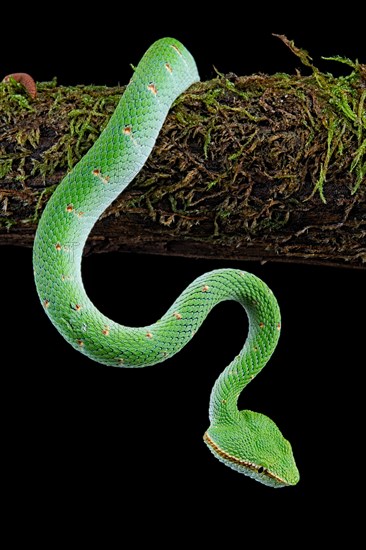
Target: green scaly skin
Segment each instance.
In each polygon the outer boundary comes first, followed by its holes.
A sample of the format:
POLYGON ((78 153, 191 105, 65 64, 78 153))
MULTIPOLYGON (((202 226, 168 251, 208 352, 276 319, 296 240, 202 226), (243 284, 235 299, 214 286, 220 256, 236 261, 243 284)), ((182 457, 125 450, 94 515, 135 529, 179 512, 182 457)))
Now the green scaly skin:
POLYGON ((131 181, 143 166, 151 151, 168 112, 175 99, 199 78, 194 59, 182 44, 169 37, 155 42, 144 55, 107 126, 94 145, 59 185, 44 210, 35 238, 33 260, 36 286, 43 307, 56 328, 73 347, 97 362, 112 366, 141 367, 156 364, 172 356, 190 341, 212 308, 221 301, 229 299, 239 301, 246 310, 249 320, 249 333, 243 350, 222 373, 214 385, 210 400, 210 426, 203 438, 215 456, 229 466, 265 484, 275 487, 297 484, 299 477, 290 446, 270 419, 261 414, 237 409, 237 400, 242 390, 264 366, 275 349, 280 334, 280 313, 276 299, 268 287, 254 275, 235 269, 221 269, 203 275, 188 286, 163 317, 154 324, 140 328, 131 328, 119 325, 96 309, 87 296, 82 282, 81 271, 82 251, 91 228, 105 209, 131 181))

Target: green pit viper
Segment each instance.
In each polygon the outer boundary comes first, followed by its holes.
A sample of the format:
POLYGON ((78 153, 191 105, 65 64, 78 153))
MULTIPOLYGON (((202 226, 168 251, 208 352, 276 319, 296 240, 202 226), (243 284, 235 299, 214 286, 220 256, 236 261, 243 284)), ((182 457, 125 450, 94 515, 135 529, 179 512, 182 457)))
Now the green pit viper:
POLYGON ((204 441, 215 456, 226 465, 268 486, 277 487, 295 485, 299 478, 290 443, 284 438, 273 421, 264 415, 247 410, 238 410, 237 401, 241 392, 266 364, 277 345, 281 326, 280 311, 273 293, 264 282, 252 274, 238 269, 219 269, 202 275, 187 287, 161 319, 154 324, 140 328, 122 326, 102 314, 88 298, 82 282, 81 263, 84 244, 92 227, 105 209, 133 179, 147 160, 170 108, 178 96, 200 79, 194 59, 181 43, 171 38, 163 38, 154 43, 143 56, 109 122, 92 147, 59 184, 41 216, 34 242, 33 261, 36 288, 43 307, 55 327, 74 348, 99 363, 120 367, 142 367, 152 365, 168 359, 189 342, 213 307, 224 299, 236 300, 245 308, 249 321, 248 335, 243 349, 217 379, 211 393, 209 409, 210 426, 204 435, 204 441))

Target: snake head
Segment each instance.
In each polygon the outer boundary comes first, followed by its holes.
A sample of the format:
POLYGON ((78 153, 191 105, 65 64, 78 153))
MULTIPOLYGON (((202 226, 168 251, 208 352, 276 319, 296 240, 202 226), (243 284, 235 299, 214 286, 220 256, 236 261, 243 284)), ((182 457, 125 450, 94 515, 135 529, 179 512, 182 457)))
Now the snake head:
POLYGON ((295 463, 290 443, 284 438, 274 422, 265 415, 247 410, 242 410, 239 414, 238 422, 226 425, 211 425, 204 436, 204 440, 214 455, 222 462, 233 469, 250 477, 266 485, 279 488, 280 487, 295 485, 299 480, 299 473, 295 463))

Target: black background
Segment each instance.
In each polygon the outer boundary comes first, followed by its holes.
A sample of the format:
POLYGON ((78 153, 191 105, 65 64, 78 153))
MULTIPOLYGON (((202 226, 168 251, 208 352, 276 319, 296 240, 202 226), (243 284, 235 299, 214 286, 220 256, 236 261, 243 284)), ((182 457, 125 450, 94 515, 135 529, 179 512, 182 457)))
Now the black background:
MULTIPOLYGON (((178 258, 114 254, 87 257, 83 264, 85 284, 93 301, 108 315, 124 324, 141 325, 156 321, 191 280, 205 271, 222 267, 240 267, 261 276, 273 290, 282 308, 283 328, 280 343, 269 365, 241 396, 240 406, 265 413, 273 419, 292 443, 301 476, 298 486, 275 491, 236 473, 216 461, 201 440, 209 422, 207 414, 210 391, 217 376, 240 349, 247 329, 246 316, 237 304, 220 304, 188 347, 165 364, 140 370, 114 369, 97 365, 68 346, 48 321, 38 301, 33 284, 30 249, 0 248, 2 303, 2 359, 5 479, 11 483, 6 495, 9 517, 22 518, 30 532, 45 524, 60 537, 64 526, 80 522, 86 508, 97 517, 106 509, 126 533, 133 534, 136 546, 144 535, 163 541, 167 525, 174 530, 174 540, 192 540, 192 528, 197 526, 208 543, 220 537, 228 524, 237 535, 260 525, 257 537, 264 537, 267 526, 277 519, 276 541, 285 540, 289 523, 299 536, 313 536, 314 525, 322 536, 352 528, 357 516, 353 497, 362 489, 363 469, 360 377, 362 373, 365 325, 359 313, 364 304, 365 271, 300 265, 191 260, 178 258)), ((17 14, 7 12, 2 27, 2 52, 0 69, 4 74, 20 71, 29 72, 39 81, 57 77, 60 84, 124 84, 147 47, 156 39, 170 34, 183 42, 195 57, 203 80, 215 76, 213 65, 220 71, 241 74, 284 71, 292 73, 298 68, 308 74, 294 55, 271 33, 282 33, 312 53, 316 65, 335 74, 347 74, 348 68, 319 58, 339 54, 366 63, 366 51, 361 18, 349 8, 346 15, 320 14, 316 6, 293 5, 290 11, 283 8, 236 6, 200 7, 171 4, 167 7, 133 5, 123 16, 111 3, 77 10, 75 5, 54 6, 43 12, 32 7, 17 14)))

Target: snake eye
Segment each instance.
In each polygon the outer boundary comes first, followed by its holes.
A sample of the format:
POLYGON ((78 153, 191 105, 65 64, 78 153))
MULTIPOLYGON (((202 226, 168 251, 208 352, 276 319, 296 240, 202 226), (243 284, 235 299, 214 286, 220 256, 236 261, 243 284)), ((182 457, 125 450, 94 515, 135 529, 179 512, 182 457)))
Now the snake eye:
POLYGON ((258 473, 263 473, 264 472, 264 468, 262 466, 258 468, 258 473))

